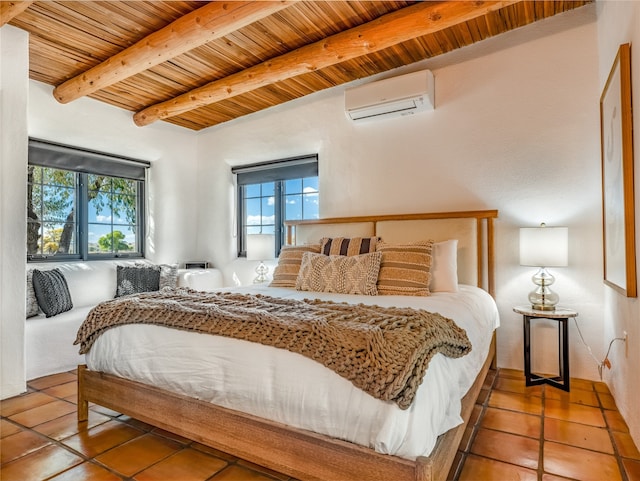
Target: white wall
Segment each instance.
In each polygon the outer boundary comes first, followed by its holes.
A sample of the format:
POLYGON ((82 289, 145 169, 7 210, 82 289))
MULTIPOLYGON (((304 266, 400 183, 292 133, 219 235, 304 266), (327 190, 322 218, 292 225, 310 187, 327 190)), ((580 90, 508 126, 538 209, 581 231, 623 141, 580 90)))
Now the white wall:
MULTIPOLYGON (((21 351, 24 285, 13 281, 24 270, 24 213, 14 206, 24 206, 27 136, 151 160, 148 246, 150 259, 160 262, 206 259, 223 268, 230 285, 234 272, 244 283, 251 280, 254 264, 235 260, 234 190, 229 166, 307 153, 320 153, 321 216, 334 216, 494 208, 501 210, 497 226, 497 299, 503 323, 499 333, 499 365, 522 369, 522 321, 510 308, 526 301, 532 269, 518 266, 518 227, 537 225, 540 221, 570 227, 570 267, 554 271, 562 303, 580 310, 579 320, 585 339, 599 358, 612 338, 625 329, 629 332, 628 356, 616 347, 612 353, 613 370, 605 374, 636 441, 640 442, 640 414, 632 402, 640 397, 640 353, 636 348, 640 334, 640 317, 637 299, 624 299, 602 284, 601 210, 598 99, 618 44, 638 39, 639 7, 633 2, 599 2, 443 56, 380 76, 385 77, 430 67, 436 75, 436 111, 362 126, 349 123, 343 113, 343 86, 196 133, 161 123, 140 129, 131 122, 131 113, 85 98, 63 106, 54 101, 49 86, 25 80, 28 59, 26 34, 7 25, 0 30, 2 68, 0 72, 2 127, 0 250, 2 269, 0 301, 2 352, 2 397, 24 389, 23 360, 21 351)), ((596 367, 571 324, 571 367, 573 377, 598 379, 596 367)), ((555 334, 542 330, 542 338, 550 341, 537 345, 534 357, 554 360, 555 334)), ((634 79, 640 79, 638 49, 633 50, 634 79)), ((638 98, 634 98, 635 125, 640 125, 638 98)), ((553 362, 540 365, 552 371, 553 362)), ((635 212, 640 215, 639 194, 635 212)), ((636 134, 636 159, 640 143, 636 134)), ((640 174, 636 161, 636 186, 640 174)))
POLYGON ((11 26, 0 27, 0 266, 0 370, 0 399, 15 395, 25 390, 25 368, 24 351, 21 347, 24 342, 25 293, 24 262, 26 255, 26 197, 27 121, 28 79, 28 34, 11 26))
MULTIPOLYGON (((640 410, 637 403, 640 398, 640 323, 640 303, 638 298, 627 298, 608 287, 604 287, 605 294, 604 327, 605 339, 620 336, 624 330, 628 333, 628 347, 618 343, 612 350, 611 361, 614 369, 606 372, 605 378, 613 393, 618 407, 628 424, 636 446, 640 446, 640 410)), ((633 104, 634 143, 636 261, 636 273, 640 273, 640 3, 631 1, 607 1, 598 3, 599 90, 603 89, 620 44, 631 43, 631 53, 633 104)))
POLYGON ((88 98, 83 98, 66 105, 59 104, 53 97, 51 86, 28 80, 28 34, 6 25, 0 31, 2 35, 2 97, 2 160, 0 164, 2 176, 2 214, 0 235, 2 263, 1 295, 2 359, 2 396, 7 397, 24 391, 24 345, 26 230, 26 191, 27 139, 31 137, 150 161, 147 189, 147 210, 146 257, 154 262, 183 263, 193 258, 196 251, 197 199, 193 191, 197 176, 196 137, 194 132, 165 123, 142 128, 135 126, 131 113, 88 98))
MULTIPOLYGON (((498 335, 500 366, 523 369, 522 320, 511 308, 527 302, 533 269, 518 266, 518 228, 541 223, 569 226, 571 255, 569 268, 556 269, 557 288, 563 304, 578 308, 584 337, 597 354, 603 350, 603 293, 601 277, 601 235, 597 41, 594 5, 589 6, 386 75, 391 76, 425 67, 433 69, 436 85, 436 110, 409 117, 356 125, 345 119, 342 86, 199 132, 199 200, 208 210, 202 212, 199 233, 200 256, 223 268, 229 285, 234 273, 245 283, 252 279, 251 263, 235 259, 234 188, 229 166, 315 152, 319 154, 321 213, 322 217, 496 208, 501 212, 497 225, 497 298, 503 323, 498 335)), ((597 369, 571 324, 571 375, 596 380, 597 369)), ((539 361, 553 360, 557 343, 554 332, 542 334, 551 340, 537 344, 534 356, 539 361)), ((558 367, 551 361, 539 365, 549 373, 558 367)))
POLYGON ((190 259, 196 250, 197 208, 196 199, 192 192, 197 177, 196 168, 196 135, 192 131, 161 122, 145 128, 136 127, 132 119, 132 113, 85 97, 64 105, 57 102, 52 95, 53 87, 32 80, 29 84, 29 135, 34 138, 150 161, 152 165, 149 170, 146 257, 155 262, 181 263, 190 259))

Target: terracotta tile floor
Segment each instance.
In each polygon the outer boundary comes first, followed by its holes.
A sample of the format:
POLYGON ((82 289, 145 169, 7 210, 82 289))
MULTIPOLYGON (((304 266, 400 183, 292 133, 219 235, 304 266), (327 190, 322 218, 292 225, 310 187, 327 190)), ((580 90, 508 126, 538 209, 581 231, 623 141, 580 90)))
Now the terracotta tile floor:
MULTIPOLYGON (((0 402, 0 480, 7 481, 17 480, 94 481, 247 481, 290 480, 288 476, 268 470, 98 406, 92 406, 88 423, 76 422, 76 375, 71 372, 46 377, 29 382, 29 393, 0 402)), ((502 369, 491 373, 472 414, 472 423, 467 429, 449 477, 457 481, 506 480, 559 481, 563 480, 626 481, 640 480, 640 456, 605 384, 573 379, 570 394, 548 386, 524 387, 523 372, 502 369)))

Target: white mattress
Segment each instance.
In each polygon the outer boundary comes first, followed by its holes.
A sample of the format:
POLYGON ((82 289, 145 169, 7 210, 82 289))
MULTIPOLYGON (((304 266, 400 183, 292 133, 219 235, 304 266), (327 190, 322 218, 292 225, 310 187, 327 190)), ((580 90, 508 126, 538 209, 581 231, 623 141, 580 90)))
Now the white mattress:
POLYGON ((461 286, 458 293, 434 293, 430 297, 337 295, 264 286, 236 287, 233 291, 299 299, 316 298, 345 302, 423 308, 450 318, 466 331, 473 346, 472 353, 454 360, 437 353, 432 360, 411 406, 404 411, 394 403, 379 401, 320 364, 301 355, 284 350, 251 342, 148 325, 128 325, 110 329, 99 337, 85 358, 90 369, 114 374, 293 426, 328 435, 372 448, 378 452, 410 459, 431 454, 438 435, 463 422, 460 416, 461 399, 472 384, 488 352, 493 330, 500 324, 495 301, 484 291, 472 286, 461 286))

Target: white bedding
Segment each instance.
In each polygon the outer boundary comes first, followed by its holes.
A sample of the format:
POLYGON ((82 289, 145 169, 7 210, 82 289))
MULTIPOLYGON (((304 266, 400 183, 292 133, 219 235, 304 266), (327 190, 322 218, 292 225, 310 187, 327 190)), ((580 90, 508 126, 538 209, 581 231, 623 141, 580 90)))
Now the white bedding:
POLYGON ((465 330, 473 346, 472 352, 457 360, 438 354, 431 360, 428 370, 411 406, 404 411, 394 403, 380 401, 361 390, 319 363, 289 351, 241 340, 176 330, 154 325, 128 325, 111 329, 100 336, 86 356, 87 364, 90 369, 109 373, 208 401, 223 406, 373 448, 378 452, 412 459, 430 454, 438 436, 462 422, 460 415, 461 399, 472 384, 488 352, 493 330, 499 326, 498 310, 492 298, 480 288, 461 285, 458 293, 435 293, 428 297, 388 296, 359 296, 297 291, 293 289, 273 288, 264 285, 237 288, 233 291, 299 299, 315 298, 345 302, 421 308, 449 317, 465 330))

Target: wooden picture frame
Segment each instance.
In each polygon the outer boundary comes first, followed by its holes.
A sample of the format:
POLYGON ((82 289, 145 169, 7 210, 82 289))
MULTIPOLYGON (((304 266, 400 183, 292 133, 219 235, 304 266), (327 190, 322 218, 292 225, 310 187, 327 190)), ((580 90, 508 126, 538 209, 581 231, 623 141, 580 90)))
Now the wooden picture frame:
POLYGON ((635 240, 633 146, 630 47, 629 43, 620 46, 600 99, 603 224, 603 241, 604 283, 628 297, 637 297, 637 284, 635 240))

